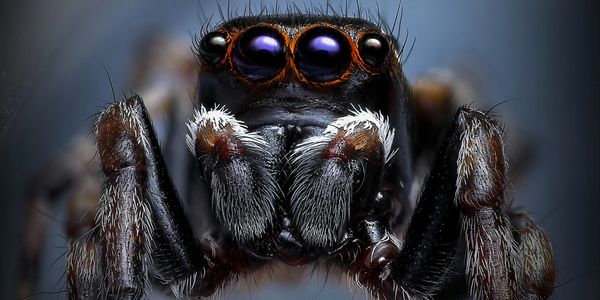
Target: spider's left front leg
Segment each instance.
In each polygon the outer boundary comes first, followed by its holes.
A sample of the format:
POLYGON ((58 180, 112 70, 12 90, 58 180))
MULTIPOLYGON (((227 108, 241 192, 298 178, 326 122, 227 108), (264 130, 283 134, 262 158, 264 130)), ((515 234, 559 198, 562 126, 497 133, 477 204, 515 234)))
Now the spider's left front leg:
POLYGON ((203 295, 212 294, 218 288, 247 268, 246 260, 240 256, 234 261, 227 259, 234 255, 235 249, 206 242, 200 243, 195 239, 163 160, 157 138, 141 98, 135 96, 115 104, 105 110, 98 121, 96 138, 105 181, 95 228, 82 238, 71 243, 68 254, 68 269, 67 279, 70 299, 137 299, 142 298, 151 276, 170 286, 176 296, 182 297, 191 292, 203 295))

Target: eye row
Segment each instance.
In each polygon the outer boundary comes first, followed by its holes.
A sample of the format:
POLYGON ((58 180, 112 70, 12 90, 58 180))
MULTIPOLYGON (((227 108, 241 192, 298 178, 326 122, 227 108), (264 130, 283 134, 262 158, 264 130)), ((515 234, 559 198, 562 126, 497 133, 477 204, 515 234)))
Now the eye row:
MULTIPOLYGON (((307 79, 318 82, 325 82, 335 80, 350 66, 352 59, 352 48, 349 38, 338 30, 328 27, 314 27, 301 34, 296 41, 293 52, 294 61, 298 69, 307 79)), ((275 76, 285 67, 287 59, 286 54, 287 50, 284 38, 280 32, 273 28, 260 26, 248 29, 239 36, 231 47, 231 61, 240 74, 251 80, 258 81, 266 80, 275 76)), ((378 34, 373 33, 363 35, 358 42, 358 51, 363 62, 370 67, 377 68, 382 66, 389 54, 390 48, 386 38, 378 34)), ((205 35, 199 43, 199 54, 206 61, 213 64, 221 62, 226 56, 230 46, 230 41, 225 33, 219 32, 212 32, 205 35)))

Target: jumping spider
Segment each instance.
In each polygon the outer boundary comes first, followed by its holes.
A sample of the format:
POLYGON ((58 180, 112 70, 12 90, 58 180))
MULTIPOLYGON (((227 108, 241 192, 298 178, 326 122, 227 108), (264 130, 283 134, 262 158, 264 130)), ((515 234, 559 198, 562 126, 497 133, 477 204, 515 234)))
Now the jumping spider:
POLYGON ((431 298, 456 276, 453 268, 465 274, 470 295, 483 299, 549 298, 555 281, 553 257, 549 240, 525 213, 515 213, 503 202, 507 171, 502 129, 488 113, 461 106, 444 130, 432 125, 412 102, 432 88, 425 84, 412 90, 402 72, 399 43, 375 24, 359 18, 300 15, 265 15, 228 20, 198 39, 197 111, 188 123, 188 144, 203 176, 188 196, 206 207, 200 212, 206 235, 192 225, 167 170, 156 135, 141 97, 132 96, 103 110, 96 126, 96 142, 105 180, 93 231, 71 242, 68 254, 67 280, 70 299, 110 298, 141 299, 150 281, 169 286, 177 298, 209 296, 236 279, 277 261, 296 266, 324 261, 352 277, 357 285, 371 296, 384 299, 431 298), (414 209, 409 198, 417 157, 435 144, 438 148, 414 209))

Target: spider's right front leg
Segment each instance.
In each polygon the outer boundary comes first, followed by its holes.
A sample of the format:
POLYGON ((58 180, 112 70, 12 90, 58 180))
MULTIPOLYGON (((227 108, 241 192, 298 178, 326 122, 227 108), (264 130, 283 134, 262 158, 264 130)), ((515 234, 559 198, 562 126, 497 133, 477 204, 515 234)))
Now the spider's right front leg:
POLYGON ((484 113, 466 108, 460 108, 444 139, 423 190, 401 248, 391 239, 382 239, 365 247, 350 267, 359 283, 375 296, 386 299, 398 299, 431 298, 441 287, 448 275, 459 241, 465 240, 466 274, 471 295, 479 299, 521 299, 528 298, 547 299, 552 292, 554 283, 554 265, 550 243, 542 231, 524 214, 513 214, 512 225, 503 202, 506 173, 506 165, 501 131, 493 119, 484 113), (518 236, 519 246, 513 236, 518 236))
POLYGON ((206 242, 198 243, 194 237, 164 164, 157 139, 141 99, 136 96, 108 107, 102 114, 97 125, 97 143, 105 180, 105 184, 96 221, 96 227, 88 234, 70 245, 68 256, 68 289, 70 299, 97 299, 102 298, 137 299, 142 298, 150 275, 171 286, 175 295, 180 297, 191 292, 201 295, 209 295, 236 275, 249 267, 243 256, 233 262, 226 259, 236 250, 206 242))

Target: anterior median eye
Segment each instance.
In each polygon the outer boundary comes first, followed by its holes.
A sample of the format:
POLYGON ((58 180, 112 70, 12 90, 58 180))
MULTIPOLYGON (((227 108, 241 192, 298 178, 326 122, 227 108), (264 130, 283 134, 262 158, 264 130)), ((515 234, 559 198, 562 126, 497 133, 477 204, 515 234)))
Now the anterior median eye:
POLYGON ((224 33, 218 32, 210 32, 203 37, 201 41, 199 46, 198 51, 201 57, 208 62, 213 63, 217 63, 223 59, 227 51, 228 43, 227 37, 224 33))
POLYGON ((298 45, 296 53, 296 63, 299 69, 308 79, 321 82, 330 81, 336 79, 349 65, 351 60, 350 49, 347 38, 338 31, 332 28, 321 27, 310 30, 299 37, 298 45))
POLYGON ((359 51, 362 58, 364 62, 368 65, 372 67, 379 67, 384 62, 388 55, 389 51, 389 45, 386 39, 380 35, 374 34, 368 34, 363 37, 359 43, 359 51))
POLYGON ((276 30, 266 27, 256 27, 244 32, 238 41, 234 46, 233 61, 237 69, 245 76, 253 80, 262 80, 270 78, 276 75, 285 65, 285 48, 283 38, 276 30))

